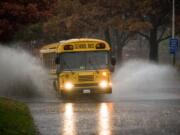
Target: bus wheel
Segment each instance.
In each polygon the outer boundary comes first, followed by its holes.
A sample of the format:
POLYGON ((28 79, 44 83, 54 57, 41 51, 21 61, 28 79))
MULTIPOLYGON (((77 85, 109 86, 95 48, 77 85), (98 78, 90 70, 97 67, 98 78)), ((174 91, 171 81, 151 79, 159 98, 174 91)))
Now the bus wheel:
POLYGON ((62 90, 59 91, 61 97, 63 98, 67 98, 67 94, 62 90))
POLYGON ((54 90, 58 91, 57 90, 56 81, 54 79, 53 82, 53 86, 54 90))

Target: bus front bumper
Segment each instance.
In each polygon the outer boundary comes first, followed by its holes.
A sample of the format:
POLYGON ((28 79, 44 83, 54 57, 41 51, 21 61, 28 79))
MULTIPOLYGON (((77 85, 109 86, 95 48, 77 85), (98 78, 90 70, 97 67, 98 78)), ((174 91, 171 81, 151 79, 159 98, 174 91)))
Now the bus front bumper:
POLYGON ((112 88, 110 87, 104 89, 100 88, 83 88, 77 87, 79 88, 73 87, 75 88, 69 89, 71 90, 61 89, 61 93, 62 92, 65 94, 77 93, 84 94, 107 94, 105 93, 109 94, 112 93, 112 88))

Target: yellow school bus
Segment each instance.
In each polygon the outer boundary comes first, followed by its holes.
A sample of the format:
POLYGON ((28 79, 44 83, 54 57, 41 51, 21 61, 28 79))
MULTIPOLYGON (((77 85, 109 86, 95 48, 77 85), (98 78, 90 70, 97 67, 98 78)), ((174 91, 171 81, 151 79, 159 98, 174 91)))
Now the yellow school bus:
MULTIPOLYGON (((83 39, 72 39, 49 45, 44 47, 44 48, 48 48, 53 46, 54 45, 56 57, 54 61, 55 65, 56 63, 55 70, 56 75, 55 84, 56 90, 62 95, 68 95, 74 93, 112 93, 112 83, 111 76, 115 63, 116 63, 114 57, 111 57, 111 49, 109 44, 103 40, 93 39, 81 38, 83 39)), ((42 60, 45 61, 47 60, 42 60)))
POLYGON ((56 66, 55 62, 56 54, 56 49, 59 44, 60 43, 55 43, 51 44, 44 46, 40 49, 40 56, 42 63, 44 66, 49 72, 51 79, 55 79, 57 77, 56 72, 56 66))

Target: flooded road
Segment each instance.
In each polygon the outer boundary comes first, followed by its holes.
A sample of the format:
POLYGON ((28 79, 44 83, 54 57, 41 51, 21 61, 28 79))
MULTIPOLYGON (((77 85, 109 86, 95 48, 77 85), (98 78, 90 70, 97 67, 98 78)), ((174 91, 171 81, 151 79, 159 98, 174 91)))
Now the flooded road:
POLYGON ((36 124, 39 130, 41 135, 117 135, 121 134, 125 135, 130 134, 136 135, 145 134, 152 134, 175 135, 180 135, 180 98, 172 99, 155 99, 151 100, 139 99, 113 99, 112 95, 104 96, 95 96, 85 95, 73 99, 63 100, 59 98, 57 99, 33 101, 27 101, 33 115, 36 124))
POLYGON ((41 135, 120 135, 176 135, 180 135, 180 74, 176 70, 176 69, 169 65, 163 65, 141 60, 136 60, 128 61, 120 67, 117 67, 113 77, 113 94, 109 95, 94 96, 90 95, 76 96, 72 99, 64 100, 61 98, 56 96, 56 92, 53 90, 52 85, 46 70, 42 65, 40 61, 22 50, 16 50, 18 49, 0 47, 0 66, 1 64, 0 73, 0 96, 11 97, 18 96, 17 100, 21 100, 28 104, 37 127, 41 135))

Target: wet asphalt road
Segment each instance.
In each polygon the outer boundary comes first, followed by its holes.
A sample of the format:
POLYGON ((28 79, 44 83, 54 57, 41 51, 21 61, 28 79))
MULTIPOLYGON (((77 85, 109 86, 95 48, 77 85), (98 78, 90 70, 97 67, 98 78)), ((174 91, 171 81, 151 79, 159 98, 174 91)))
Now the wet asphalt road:
POLYGON ((112 95, 106 96, 97 96, 85 95, 83 96, 79 96, 73 99, 64 100, 60 98, 54 99, 40 99, 32 101, 27 101, 32 113, 37 127, 41 135, 105 135, 146 135, 180 135, 180 98, 172 99, 133 99, 113 99, 112 95))

